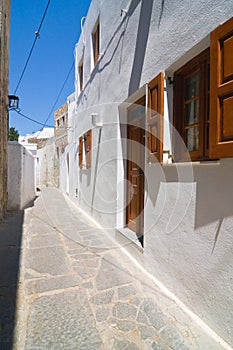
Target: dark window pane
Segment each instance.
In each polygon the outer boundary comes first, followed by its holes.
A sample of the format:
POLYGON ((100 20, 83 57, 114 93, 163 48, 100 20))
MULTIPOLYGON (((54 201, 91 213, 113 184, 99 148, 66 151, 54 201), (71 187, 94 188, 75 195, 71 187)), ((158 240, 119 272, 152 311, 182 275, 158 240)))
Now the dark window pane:
POLYGON ((195 74, 185 80, 185 99, 187 100, 197 96, 199 96, 199 73, 195 73, 195 74))
POLYGON ((198 99, 190 102, 185 105, 185 125, 191 125, 197 123, 198 123, 199 119, 199 99, 198 99))
POLYGON ((192 151, 196 151, 198 150, 199 138, 199 127, 194 127, 185 130, 185 141, 187 149, 191 152, 192 151))

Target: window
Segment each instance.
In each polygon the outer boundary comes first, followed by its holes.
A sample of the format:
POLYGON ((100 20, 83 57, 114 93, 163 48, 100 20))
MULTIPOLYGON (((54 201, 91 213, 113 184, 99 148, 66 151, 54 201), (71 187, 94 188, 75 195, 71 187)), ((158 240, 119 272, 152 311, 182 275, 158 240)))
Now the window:
POLYGON ((81 169, 83 166, 83 136, 79 137, 79 168, 81 169))
POLYGON ((86 157, 86 167, 87 169, 91 167, 91 157, 92 141, 92 130, 89 130, 84 136, 85 151, 86 157))
POLYGON ((91 161, 92 155, 91 157, 92 149, 92 130, 88 130, 84 135, 79 138, 79 167, 88 169, 91 168, 91 161))
POLYGON ((226 22, 215 29, 210 35, 210 48, 201 53, 176 72, 174 76, 174 124, 184 142, 186 149, 174 137, 175 151, 175 160, 179 161, 186 160, 188 151, 192 160, 212 159, 228 157, 233 157, 233 62, 232 58, 233 46, 233 17, 226 22))
POLYGON ((148 160, 149 162, 153 163, 157 161, 162 163, 163 157, 163 125, 164 103, 164 75, 161 71, 148 85, 148 145, 148 149, 149 153, 148 160))
POLYGON ((217 28, 211 33, 210 42, 210 82, 211 80, 210 89, 210 156, 214 158, 229 157, 233 157, 233 61, 232 57, 233 49, 233 17, 217 28))
POLYGON ((83 87, 83 62, 81 62, 78 68, 79 76, 79 86, 80 92, 82 91, 83 87))
POLYGON ((174 88, 174 120, 176 128, 184 142, 185 147, 178 141, 176 145, 175 154, 175 160, 183 160, 187 159, 187 150, 192 160, 207 159, 209 154, 209 99, 210 73, 210 62, 209 64, 210 55, 209 48, 189 62, 175 73, 174 78, 175 85, 174 88))
POLYGON ((97 62, 99 57, 100 41, 100 30, 99 19, 92 34, 93 52, 93 58, 94 66, 95 66, 97 62))

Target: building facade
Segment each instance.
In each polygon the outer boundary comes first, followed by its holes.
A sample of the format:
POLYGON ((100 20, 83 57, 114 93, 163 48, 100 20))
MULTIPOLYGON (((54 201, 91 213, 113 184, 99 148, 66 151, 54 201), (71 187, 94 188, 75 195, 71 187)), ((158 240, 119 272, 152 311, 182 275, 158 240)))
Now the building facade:
POLYGON ((3 0, 0 4, 0 220, 3 218, 6 211, 7 205, 7 156, 8 122, 8 70, 9 42, 9 32, 10 10, 10 0, 3 0))
POLYGON ((35 198, 36 192, 36 155, 33 155, 31 151, 27 150, 23 145, 15 141, 9 141, 8 144, 8 199, 7 210, 21 210, 31 204, 35 198))
POLYGON ((81 36, 76 46, 75 102, 68 116, 68 142, 63 159, 69 164, 68 179, 70 198, 97 221, 132 254, 136 259, 183 303, 228 344, 233 345, 232 328, 233 309, 232 292, 233 259, 232 254, 233 208, 233 188, 232 183, 233 161, 233 59, 233 5, 232 1, 198 0, 194 2, 150 0, 144 1, 134 0, 115 2, 92 0, 81 36))
POLYGON ((54 126, 55 146, 56 150, 55 155, 55 161, 56 181, 56 187, 60 187, 60 158, 64 152, 66 147, 68 143, 67 126, 68 128, 68 103, 66 102, 59 108, 55 111, 54 116, 54 126))

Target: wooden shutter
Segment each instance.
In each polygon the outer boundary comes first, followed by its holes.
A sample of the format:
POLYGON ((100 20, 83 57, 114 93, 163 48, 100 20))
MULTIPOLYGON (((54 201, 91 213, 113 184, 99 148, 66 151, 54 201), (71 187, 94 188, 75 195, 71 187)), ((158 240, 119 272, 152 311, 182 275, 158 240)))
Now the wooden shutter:
POLYGON ((93 52, 94 60, 94 64, 95 66, 97 62, 99 57, 99 31, 100 27, 99 29, 99 24, 98 22, 95 32, 93 34, 93 52))
POLYGON ((83 61, 79 66, 79 81, 80 91, 82 91, 83 87, 83 61))
POLYGON ((156 158, 161 163, 163 159, 163 126, 164 122, 163 118, 164 114, 164 76, 161 71, 148 85, 148 147, 149 153, 148 162, 156 162, 156 158))
POLYGON ((91 167, 91 157, 92 141, 92 130, 89 130, 86 134, 86 167, 87 169, 91 167))
POLYGON ((232 18, 220 26, 211 33, 210 50, 210 157, 212 158, 233 157, 233 18, 232 18))
POLYGON ((79 167, 82 168, 83 162, 83 137, 81 137, 83 136, 79 137, 79 167))

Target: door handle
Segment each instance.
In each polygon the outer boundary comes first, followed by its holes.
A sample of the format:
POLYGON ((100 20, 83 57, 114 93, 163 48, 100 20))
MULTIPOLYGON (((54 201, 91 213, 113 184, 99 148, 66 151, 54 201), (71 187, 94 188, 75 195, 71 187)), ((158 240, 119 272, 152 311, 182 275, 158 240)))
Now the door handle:
POLYGON ((144 175, 144 174, 143 170, 140 169, 139 171, 139 175, 144 175))

